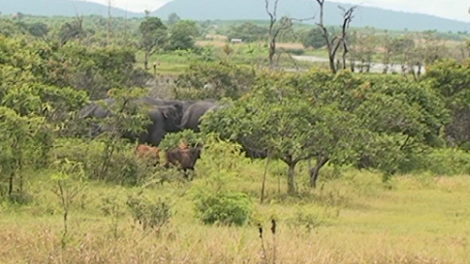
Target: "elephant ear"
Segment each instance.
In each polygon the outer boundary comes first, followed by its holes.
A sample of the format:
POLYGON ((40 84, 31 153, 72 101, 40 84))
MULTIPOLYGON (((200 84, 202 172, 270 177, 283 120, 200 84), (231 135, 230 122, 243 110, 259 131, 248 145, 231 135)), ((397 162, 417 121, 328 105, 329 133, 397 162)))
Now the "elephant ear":
POLYGON ((164 107, 166 108, 162 108, 162 114, 165 119, 175 119, 177 116, 175 109, 172 107, 164 107))

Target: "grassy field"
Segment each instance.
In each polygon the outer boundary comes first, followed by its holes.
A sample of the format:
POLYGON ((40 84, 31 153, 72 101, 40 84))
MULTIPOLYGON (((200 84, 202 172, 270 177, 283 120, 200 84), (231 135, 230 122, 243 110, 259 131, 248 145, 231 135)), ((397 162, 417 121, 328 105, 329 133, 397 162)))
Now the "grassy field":
MULTIPOLYGON (((206 55, 203 55, 184 51, 180 52, 153 54, 150 59, 150 72, 154 73, 152 66, 156 60, 159 64, 157 70, 157 74, 170 75, 177 75, 185 71, 190 63, 199 63, 202 61, 211 62, 209 61, 227 60, 238 65, 264 67, 268 67, 268 50, 264 43, 251 43, 229 44, 232 53, 228 55, 224 53, 223 48, 228 42, 222 36, 217 36, 209 40, 200 40, 196 42, 196 47, 203 47, 209 50, 206 55)), ((320 64, 304 61, 293 61, 285 52, 290 50, 302 51, 304 55, 316 56, 320 57, 327 58, 326 50, 322 49, 318 50, 304 49, 302 45, 298 43, 277 43, 278 51, 282 53, 282 57, 279 61, 281 67, 285 69, 292 69, 297 67, 305 70, 320 64)), ((140 50, 136 57, 139 67, 143 67, 144 55, 140 50)))
POLYGON ((237 175, 226 182, 227 188, 247 193, 255 200, 256 207, 252 222, 242 227, 234 227, 203 225, 194 215, 192 191, 197 187, 205 186, 205 169, 210 162, 203 159, 198 167, 198 178, 190 183, 177 181, 143 188, 131 188, 91 181, 76 197, 70 209, 66 247, 61 247, 63 225, 60 200, 53 192, 55 185, 49 180, 50 172, 46 171, 29 175, 28 190, 32 201, 22 207, 5 202, 0 207, 0 263, 354 263, 470 263, 470 194, 468 190, 470 185, 469 176, 447 177, 434 177, 430 175, 399 176, 386 183, 382 183, 380 174, 345 169, 340 175, 331 168, 326 168, 319 186, 315 191, 306 187, 307 178, 304 166, 300 167, 298 176, 299 196, 289 196, 285 195, 284 167, 277 163, 271 166, 268 173, 267 196, 265 204, 259 204, 261 181, 264 165, 263 161, 252 162, 245 159, 239 167, 237 175), (143 231, 137 223, 133 221, 125 206, 126 196, 140 192, 152 199, 165 198, 171 201, 173 216, 169 224, 158 231, 143 231), (108 198, 118 204, 121 212, 116 225, 112 217, 104 215, 101 209, 104 205, 103 198, 108 198), (269 220, 273 218, 277 220, 277 230, 274 237, 271 233, 269 220), (264 226, 264 240, 259 239, 257 222, 264 226))

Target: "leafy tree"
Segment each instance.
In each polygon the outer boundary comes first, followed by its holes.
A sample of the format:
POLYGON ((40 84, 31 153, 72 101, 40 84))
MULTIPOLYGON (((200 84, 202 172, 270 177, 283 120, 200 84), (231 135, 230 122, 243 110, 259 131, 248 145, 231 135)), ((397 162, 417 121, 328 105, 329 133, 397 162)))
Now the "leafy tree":
POLYGON ((135 54, 132 50, 118 47, 114 48, 88 48, 77 45, 68 45, 55 52, 47 55, 45 59, 47 63, 47 76, 52 79, 49 81, 60 87, 70 86, 80 90, 86 90, 92 100, 104 98, 108 90, 112 88, 135 87, 143 87, 150 76, 150 74, 140 69, 134 67, 136 61, 135 54))
POLYGON ((85 37, 87 33, 83 26, 83 17, 80 17, 71 22, 67 22, 61 26, 59 33, 60 43, 61 46, 65 45, 68 41, 75 39, 81 40, 81 39, 85 37))
POLYGON ((45 24, 41 22, 36 22, 38 23, 35 23, 28 25, 28 30, 30 33, 32 35, 36 37, 44 37, 48 34, 49 30, 48 26, 45 24))
POLYGON ((48 140, 50 133, 45 122, 44 118, 38 117, 33 117, 21 116, 13 110, 6 107, 0 106, 0 147, 2 154, 0 157, 0 168, 1 176, 6 178, 7 186, 8 195, 12 196, 16 189, 20 195, 23 191, 24 180, 21 171, 29 165, 33 165, 41 159, 47 159, 47 156, 45 156, 43 150, 47 148, 48 140), (18 179, 18 183, 14 182, 18 179))
POLYGON ((168 17, 168 24, 170 27, 173 26, 178 23, 181 19, 174 11, 173 13, 171 13, 168 17))
POLYGON ((197 24, 195 21, 187 20, 179 20, 171 29, 167 47, 168 50, 176 50, 193 49, 195 45, 195 39, 199 34, 199 29, 197 24))
POLYGON ((305 48, 313 47, 311 48, 318 49, 324 47, 326 44, 325 40, 322 35, 322 32, 320 28, 313 28, 303 34, 301 40, 302 43, 305 48))
MULTIPOLYGON (((266 150, 269 156, 282 160, 288 167, 288 193, 296 193, 295 180, 295 167, 301 161, 316 158, 318 162, 317 171, 331 159, 347 162, 348 157, 352 157, 352 143, 358 132, 354 116, 340 110, 336 105, 325 105, 317 104, 312 107, 312 103, 298 91, 299 87, 295 84, 296 78, 279 78, 272 76, 264 76, 253 93, 246 98, 235 102, 233 107, 222 109, 215 113, 210 113, 203 122, 202 127, 203 132, 215 131, 225 138, 239 142, 244 146, 249 146, 253 148, 266 150)), ((316 185, 317 174, 312 175, 311 182, 312 186, 316 185)))
POLYGON ((98 175, 98 178, 104 179, 107 175, 108 170, 111 165, 111 159, 114 153, 120 150, 118 142, 122 137, 126 135, 133 138, 137 135, 143 133, 151 121, 147 113, 148 109, 144 104, 132 103, 134 99, 142 97, 147 91, 143 89, 113 89, 109 91, 110 98, 114 99, 114 103, 110 104, 103 103, 103 105, 110 114, 105 118, 99 120, 99 126, 105 131, 103 137, 104 137, 105 147, 102 160, 101 168, 98 175))
POLYGON ((411 156, 416 156, 422 148, 443 146, 440 137, 440 131, 448 121, 447 112, 441 99, 426 84, 419 84, 401 77, 393 78, 385 78, 381 76, 358 78, 347 72, 342 73, 324 84, 327 88, 317 91, 310 91, 314 97, 328 104, 338 102, 341 109, 354 114, 360 123, 360 127, 366 130, 357 150, 361 155, 360 167, 374 167, 382 170, 387 174, 391 174, 408 169, 403 167, 411 156))
POLYGON ((167 37, 167 28, 158 17, 146 17, 144 21, 141 22, 139 29, 141 36, 140 46, 144 51, 145 55, 144 62, 144 67, 147 71, 149 69, 148 65, 149 63, 150 55, 156 52, 157 47, 162 47, 166 41, 167 37))
POLYGON ((446 141, 450 146, 459 147, 465 150, 470 150, 470 100, 470 93, 468 88, 470 84, 470 68, 468 62, 468 60, 462 63, 459 63, 454 60, 445 60, 435 64, 428 68, 423 82, 430 82, 432 87, 443 99, 447 108, 451 113, 451 122, 445 127, 446 135, 446 141))
POLYGON ((8 19, 0 18, 0 35, 6 36, 21 35, 25 34, 26 32, 26 30, 22 27, 20 23, 16 22, 13 21, 8 19))
POLYGON ((174 91, 176 98, 183 99, 208 99, 206 98, 220 99, 224 97, 227 97, 235 99, 239 98, 251 89, 256 77, 254 71, 248 68, 241 67, 225 62, 220 62, 216 64, 191 64, 186 72, 178 76, 175 81, 175 89, 174 91))

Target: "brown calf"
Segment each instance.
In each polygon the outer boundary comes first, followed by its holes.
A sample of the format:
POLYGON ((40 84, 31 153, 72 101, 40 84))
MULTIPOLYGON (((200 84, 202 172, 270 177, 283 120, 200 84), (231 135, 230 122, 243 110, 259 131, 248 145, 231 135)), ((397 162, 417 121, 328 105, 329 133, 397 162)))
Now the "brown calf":
POLYGON ((157 165, 159 162, 159 155, 160 149, 156 147, 152 147, 147 145, 143 145, 141 144, 137 146, 136 151, 140 159, 143 159, 149 162, 152 162, 153 165, 157 165))
POLYGON ((175 166, 184 171, 185 176, 188 177, 187 173, 188 169, 194 171, 194 167, 201 154, 201 147, 189 147, 185 145, 180 145, 179 147, 171 148, 166 151, 166 162, 165 166, 167 169, 171 165, 175 166))

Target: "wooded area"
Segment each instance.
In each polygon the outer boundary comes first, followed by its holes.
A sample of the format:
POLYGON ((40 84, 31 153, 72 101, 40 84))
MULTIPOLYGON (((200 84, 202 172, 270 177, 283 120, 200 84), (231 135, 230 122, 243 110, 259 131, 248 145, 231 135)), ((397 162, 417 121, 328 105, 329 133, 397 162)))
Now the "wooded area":
MULTIPOLYGON (((266 22, 244 21, 227 25, 220 21, 190 21, 173 14, 166 18, 147 16, 141 19, 93 16, 61 17, 37 17, 21 14, 0 20, 0 262, 102 263, 462 263, 470 261, 466 241, 469 230, 467 205, 470 167, 470 66, 467 33, 445 34, 434 31, 420 32, 389 32, 372 28, 353 28, 355 7, 337 10, 343 20, 337 26, 323 25, 323 11, 319 17, 305 18, 276 17, 277 0, 266 0, 266 22), (157 158, 144 158, 136 149, 139 144, 156 148, 157 158), (199 151, 195 160, 186 161, 177 148, 199 151), (171 166, 170 149, 185 172, 171 166), (319 21, 316 25, 301 24, 304 19, 319 21)), ((315 0, 320 7, 326 1, 315 0)))

